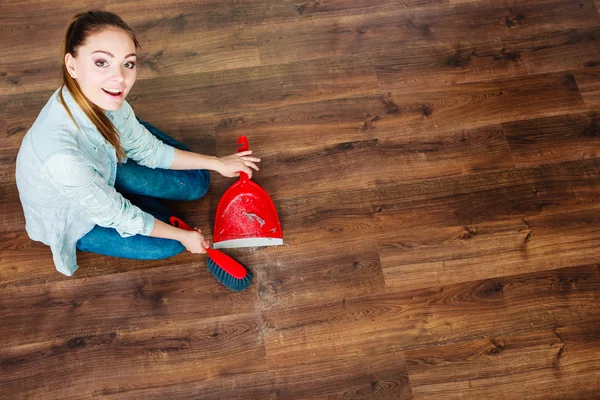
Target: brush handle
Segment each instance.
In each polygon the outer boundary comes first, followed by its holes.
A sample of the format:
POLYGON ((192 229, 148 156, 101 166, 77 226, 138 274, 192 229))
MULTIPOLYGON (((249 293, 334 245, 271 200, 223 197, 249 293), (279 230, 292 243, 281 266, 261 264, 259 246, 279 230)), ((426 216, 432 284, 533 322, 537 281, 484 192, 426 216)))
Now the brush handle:
MULTIPOLYGON (((248 140, 246 136, 242 135, 238 137, 238 153, 240 152, 247 151, 249 148, 248 140)), ((248 174, 244 172, 240 172, 240 181, 245 182, 249 180, 248 174)))
MULTIPOLYGON (((219 267, 237 279, 242 279, 246 277, 247 271, 242 265, 224 253, 218 250, 205 247, 209 258, 219 267)), ((190 226, 180 219, 172 215, 169 220, 171 225, 185 230, 193 230, 190 226)))
MULTIPOLYGON (((169 220, 169 223, 173 226, 182 229, 190 231, 193 230, 189 225, 179 218, 175 216, 171 216, 169 220)), ((210 251, 213 251, 209 247, 205 247, 210 257, 210 251)))

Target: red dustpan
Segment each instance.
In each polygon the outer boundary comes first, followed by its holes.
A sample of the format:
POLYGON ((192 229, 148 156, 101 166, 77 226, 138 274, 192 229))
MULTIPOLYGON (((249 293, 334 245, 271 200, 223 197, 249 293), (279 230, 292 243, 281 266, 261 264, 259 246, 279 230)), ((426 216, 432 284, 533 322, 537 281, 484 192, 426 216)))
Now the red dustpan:
MULTIPOLYGON (((213 245, 214 249, 283 245, 282 233, 278 216, 272 200, 264 190, 250 179, 246 173, 240 172, 240 179, 225 192, 218 205, 213 234, 213 245)), ((248 150, 248 140, 244 135, 238 138, 239 152, 248 150)))

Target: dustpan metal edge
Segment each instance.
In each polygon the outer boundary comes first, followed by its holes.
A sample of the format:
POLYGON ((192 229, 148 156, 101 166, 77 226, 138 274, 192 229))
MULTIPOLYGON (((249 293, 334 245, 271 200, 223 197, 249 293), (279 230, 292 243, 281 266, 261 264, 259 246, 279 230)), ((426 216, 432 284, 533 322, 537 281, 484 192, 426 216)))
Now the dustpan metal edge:
POLYGON ((274 246, 283 245, 283 239, 279 238, 242 238, 240 239, 231 239, 218 242, 213 242, 213 248, 218 249, 238 248, 249 247, 253 247, 274 246))

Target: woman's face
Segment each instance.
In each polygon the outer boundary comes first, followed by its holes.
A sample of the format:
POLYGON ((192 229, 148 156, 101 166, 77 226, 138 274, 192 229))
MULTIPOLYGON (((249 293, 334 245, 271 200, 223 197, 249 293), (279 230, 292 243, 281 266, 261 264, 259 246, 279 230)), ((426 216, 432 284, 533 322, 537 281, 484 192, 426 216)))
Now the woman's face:
POLYGON ((115 111, 121 108, 123 102, 136 80, 136 53, 135 44, 127 33, 120 29, 105 29, 89 36, 84 44, 80 46, 76 58, 69 54, 64 57, 68 73, 75 78, 85 96, 103 110, 115 111))

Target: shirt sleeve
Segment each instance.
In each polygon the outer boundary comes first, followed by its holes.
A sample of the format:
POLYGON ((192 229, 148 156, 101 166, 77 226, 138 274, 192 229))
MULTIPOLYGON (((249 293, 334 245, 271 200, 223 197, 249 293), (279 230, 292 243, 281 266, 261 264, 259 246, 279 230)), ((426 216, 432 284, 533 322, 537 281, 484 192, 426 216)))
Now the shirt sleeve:
POLYGON ((125 100, 119 112, 120 116, 117 127, 120 134, 121 144, 127 157, 136 161, 140 164, 150 168, 156 168, 169 169, 174 158, 174 148, 164 143, 158 139, 150 132, 138 121, 132 108, 125 100))
POLYGON ((51 155, 44 162, 51 180, 67 198, 74 202, 89 215, 92 222, 102 227, 113 228, 123 237, 139 234, 149 236, 154 226, 154 217, 133 204, 119 193, 89 164, 81 154, 75 151, 66 151, 51 155))

